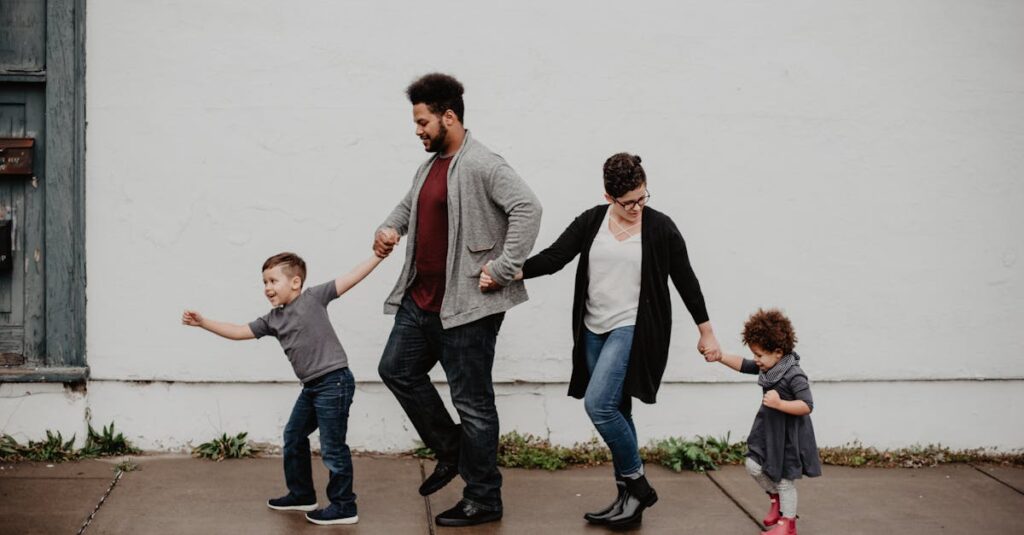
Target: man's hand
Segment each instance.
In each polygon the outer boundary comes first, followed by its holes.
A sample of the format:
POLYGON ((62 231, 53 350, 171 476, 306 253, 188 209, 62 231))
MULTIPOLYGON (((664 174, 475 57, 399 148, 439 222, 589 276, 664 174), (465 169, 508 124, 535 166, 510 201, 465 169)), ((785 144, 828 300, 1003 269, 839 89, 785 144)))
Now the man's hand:
POLYGON ((775 409, 779 409, 781 402, 781 398, 776 390, 769 390, 764 394, 763 399, 763 405, 767 407, 775 409))
POLYGON ((392 251, 394 247, 400 240, 400 236, 396 230, 389 228, 378 230, 375 236, 373 250, 375 255, 380 258, 386 258, 392 251))
POLYGON ((502 286, 497 283, 491 276, 489 272, 490 261, 481 268, 479 287, 481 292, 487 292, 499 290, 502 286))
POLYGON ((201 326, 203 319, 202 315, 199 312, 191 310, 185 310, 182 316, 182 324, 190 326, 201 326))

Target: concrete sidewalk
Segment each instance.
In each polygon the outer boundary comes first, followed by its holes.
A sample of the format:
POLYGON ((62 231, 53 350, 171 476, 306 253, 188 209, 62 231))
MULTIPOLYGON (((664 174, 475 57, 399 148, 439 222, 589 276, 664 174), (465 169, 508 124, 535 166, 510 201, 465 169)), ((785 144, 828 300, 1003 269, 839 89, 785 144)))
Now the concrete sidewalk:
MULTIPOLYGON (((278 512, 266 508, 266 499, 285 493, 280 457, 214 462, 179 456, 145 456, 132 458, 140 467, 115 481, 115 460, 97 460, 51 465, 36 463, 0 463, 0 534, 76 534, 94 511, 95 515, 83 533, 142 534, 219 533, 269 534, 292 533, 413 534, 599 534, 611 531, 584 523, 582 513, 605 506, 614 497, 610 466, 553 471, 503 469, 505 516, 501 522, 469 528, 435 528, 431 516, 453 505, 461 494, 460 479, 427 500, 417 495, 417 486, 434 463, 409 458, 360 456, 354 459, 360 521, 357 525, 321 527, 308 523, 300 512, 278 512)), ((937 533, 1024 534, 1024 469, 989 466, 954 465, 927 469, 855 469, 825 466, 825 477, 798 482, 802 534, 932 534, 937 533)), ((767 500, 741 467, 727 467, 711 474, 675 473, 652 465, 648 474, 661 499, 646 515, 641 528, 615 533, 688 534, 759 534, 757 521, 764 513, 767 500)), ((314 468, 322 505, 326 472, 316 458, 314 468)))

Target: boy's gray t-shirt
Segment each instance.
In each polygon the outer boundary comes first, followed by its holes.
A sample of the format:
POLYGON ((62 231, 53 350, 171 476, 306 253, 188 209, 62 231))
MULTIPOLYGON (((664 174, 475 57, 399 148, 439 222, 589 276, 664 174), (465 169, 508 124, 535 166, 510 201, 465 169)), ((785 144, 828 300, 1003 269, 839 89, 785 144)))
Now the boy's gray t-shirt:
POLYGON ((330 322, 326 306, 338 296, 334 280, 309 288, 289 304, 274 309, 268 314, 249 323, 250 328, 257 339, 266 336, 273 336, 278 339, 300 381, 306 383, 325 374, 348 366, 347 356, 330 322))

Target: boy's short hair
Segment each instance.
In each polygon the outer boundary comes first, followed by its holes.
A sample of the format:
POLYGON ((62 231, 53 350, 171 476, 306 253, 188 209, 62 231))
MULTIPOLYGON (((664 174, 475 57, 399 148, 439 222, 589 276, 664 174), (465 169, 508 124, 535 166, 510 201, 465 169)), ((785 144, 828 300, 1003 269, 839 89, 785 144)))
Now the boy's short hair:
POLYGON ((768 352, 780 352, 785 355, 793 351, 797 340, 796 334, 790 321, 780 310, 772 308, 767 310, 759 309, 756 313, 752 314, 745 324, 742 335, 742 341, 746 346, 756 345, 768 352))
POLYGON ((306 276, 306 265, 304 260, 296 254, 289 252, 283 252, 270 257, 264 263, 261 272, 275 267, 281 265, 283 273, 290 278, 297 275, 304 284, 306 276))
POLYGON ((464 105, 462 96, 464 92, 462 84, 452 76, 440 73, 430 73, 421 77, 408 86, 406 93, 412 105, 425 104, 434 115, 443 115, 448 109, 452 110, 461 123, 464 123, 464 105))
POLYGON ((612 155, 605 162, 603 168, 603 174, 605 190, 607 194, 614 198, 620 197, 646 183, 646 175, 641 163, 640 156, 623 152, 612 155))

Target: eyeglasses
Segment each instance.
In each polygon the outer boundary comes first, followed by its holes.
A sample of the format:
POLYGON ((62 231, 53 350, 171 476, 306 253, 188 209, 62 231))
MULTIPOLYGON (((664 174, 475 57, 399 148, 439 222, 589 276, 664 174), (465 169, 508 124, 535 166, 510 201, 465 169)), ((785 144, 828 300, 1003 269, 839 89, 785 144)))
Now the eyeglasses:
POLYGON ((616 203, 626 210, 631 210, 636 207, 644 207, 649 201, 651 197, 649 190, 645 190, 644 196, 639 199, 632 201, 622 202, 617 199, 613 199, 615 203, 616 203))

